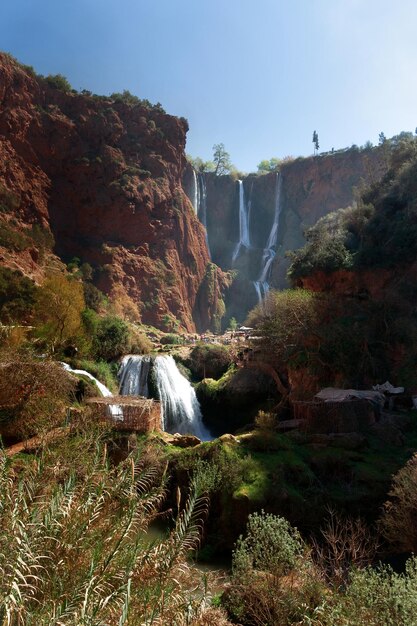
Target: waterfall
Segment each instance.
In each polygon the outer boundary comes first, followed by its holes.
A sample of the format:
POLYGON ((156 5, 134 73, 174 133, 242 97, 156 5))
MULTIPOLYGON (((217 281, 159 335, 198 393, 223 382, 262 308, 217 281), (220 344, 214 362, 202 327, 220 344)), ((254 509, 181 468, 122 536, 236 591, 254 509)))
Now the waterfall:
POLYGON ((193 207, 196 214, 198 214, 200 200, 199 199, 199 185, 196 172, 192 167, 193 177, 192 202, 193 207))
POLYGON ((149 397, 148 381, 151 365, 151 356, 142 356, 130 355, 123 358, 119 371, 119 389, 120 395, 140 395, 145 397, 149 397))
POLYGON ((154 358, 147 356, 128 356, 123 359, 119 372, 120 388, 120 395, 141 395, 145 397, 149 397, 148 377, 152 366, 154 380, 161 406, 161 420, 163 430, 172 433, 179 433, 184 434, 191 433, 203 440, 210 440, 211 436, 202 423, 202 416, 200 406, 193 388, 189 381, 181 374, 172 356, 158 356, 154 358))
POLYGON ((238 256, 241 248, 243 245, 248 250, 251 246, 250 242, 249 227, 249 210, 250 204, 245 202, 245 196, 243 182, 242 180, 238 180, 239 190, 239 241, 237 244, 233 253, 232 260, 234 262, 238 256))
POLYGON ((269 283, 268 283, 271 267, 276 254, 275 249, 277 242, 279 227, 279 223, 281 208, 281 201, 282 179, 280 172, 278 171, 276 179, 275 202, 274 220, 271 229, 266 246, 263 251, 261 270, 258 280, 253 282, 258 298, 259 304, 264 299, 269 290, 269 283))
POLYGON ((198 189, 197 193, 198 209, 197 213, 200 221, 205 228, 206 242, 210 258, 211 260, 211 254, 208 236, 207 227, 207 194, 206 183, 204 173, 200 172, 199 171, 197 181, 198 182, 197 189, 198 189))
MULTIPOLYGON (((75 374, 84 376, 88 378, 95 383, 103 397, 113 397, 112 393, 107 387, 88 372, 84 370, 71 368, 67 363, 61 362, 60 363, 67 372, 75 374)), ((109 405, 109 411, 112 417, 113 418, 119 420, 123 419, 123 415, 121 407, 117 405, 109 405)))
POLYGON ((155 374, 159 397, 162 405, 162 417, 163 429, 168 432, 178 432, 182 434, 191 433, 203 440, 207 440, 211 438, 209 433, 203 426, 200 406, 193 388, 189 381, 180 373, 172 356, 158 356, 155 360, 155 374))

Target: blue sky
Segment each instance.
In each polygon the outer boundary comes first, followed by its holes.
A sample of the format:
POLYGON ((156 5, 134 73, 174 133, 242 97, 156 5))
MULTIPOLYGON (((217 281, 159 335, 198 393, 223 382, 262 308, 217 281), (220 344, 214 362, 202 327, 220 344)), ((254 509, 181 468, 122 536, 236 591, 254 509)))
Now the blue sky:
POLYGON ((167 112, 188 118, 190 126, 187 147, 189 154, 207 159, 211 157, 213 143, 223 142, 237 168, 252 172, 260 160, 274 156, 307 155, 312 152, 312 132, 318 130, 321 151, 364 143, 369 139, 376 144, 381 131, 390 136, 404 130, 414 130, 417 125, 417 1, 409 0, 0 0, 0 49, 7 51, 42 74, 63 73, 76 89, 88 89, 101 94, 128 89, 139 97, 162 103, 167 112))

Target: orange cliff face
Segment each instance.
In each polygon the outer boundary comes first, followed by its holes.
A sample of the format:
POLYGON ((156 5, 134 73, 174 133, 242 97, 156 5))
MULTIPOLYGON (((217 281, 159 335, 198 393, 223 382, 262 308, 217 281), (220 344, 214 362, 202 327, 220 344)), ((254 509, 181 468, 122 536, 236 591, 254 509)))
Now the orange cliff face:
POLYGON ((59 259, 67 261, 74 257, 93 266, 95 283, 114 300, 118 309, 143 322, 168 329, 180 326, 189 331, 204 330, 210 322, 210 297, 219 298, 219 292, 210 296, 202 292, 209 259, 204 232, 181 185, 181 179, 186 163, 184 150, 187 128, 186 120, 167 115, 160 107, 149 107, 140 102, 133 105, 101 97, 65 92, 52 86, 4 54, 0 54, 0 223, 4 236, 0 237, 0 263, 19 269, 40 283, 47 271, 63 267, 59 259), (42 243, 51 239, 51 231, 55 241, 53 251, 42 243), (201 311, 202 303, 207 303, 208 311, 201 311))

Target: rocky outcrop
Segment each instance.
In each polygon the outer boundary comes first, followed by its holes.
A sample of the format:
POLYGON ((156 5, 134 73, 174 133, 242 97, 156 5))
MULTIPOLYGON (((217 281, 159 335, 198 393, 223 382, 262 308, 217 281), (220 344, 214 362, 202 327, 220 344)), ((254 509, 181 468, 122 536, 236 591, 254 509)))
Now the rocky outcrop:
POLYGON ((109 98, 63 91, 14 61, 9 55, 0 54, 0 217, 1 223, 0 262, 20 270, 40 283, 47 271, 62 268, 59 259, 67 261, 75 256, 93 266, 95 283, 115 301, 120 311, 131 317, 170 330, 181 326, 189 331, 204 330, 211 325, 210 311, 214 309, 219 293, 205 294, 202 286, 209 261, 204 232, 182 187, 181 180, 186 163, 184 150, 187 127, 187 121, 168 115, 158 106, 152 107, 140 100, 133 104, 109 98), (196 296, 208 307, 202 311, 196 296))

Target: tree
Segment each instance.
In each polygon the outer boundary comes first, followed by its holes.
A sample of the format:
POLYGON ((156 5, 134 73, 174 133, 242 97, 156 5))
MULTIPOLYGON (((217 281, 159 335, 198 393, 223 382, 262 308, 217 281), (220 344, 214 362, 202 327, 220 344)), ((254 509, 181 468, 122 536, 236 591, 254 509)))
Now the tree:
POLYGON ((385 144, 387 140, 385 134, 382 132, 380 132, 379 135, 379 145, 381 145, 385 144))
POLYGON ((258 172, 265 172, 263 171, 269 172, 276 171, 278 170, 282 160, 276 157, 272 157, 272 158, 268 160, 266 159, 261 161, 258 165, 258 172))
POLYGON ((233 167, 231 162, 229 153, 225 149, 225 147, 223 143, 213 145, 213 160, 215 167, 214 173, 217 175, 224 175, 229 173, 233 167))
POLYGON ((229 326, 228 326, 230 330, 234 331, 237 329, 238 325, 238 323, 235 317, 231 317, 229 321, 229 326))
POLYGON ((319 148, 319 141, 318 134, 316 130, 314 130, 312 139, 314 146, 314 154, 316 154, 318 152, 319 148))
POLYGON ((82 333, 82 322, 81 315, 85 305, 82 283, 63 275, 57 274, 46 279, 43 285, 38 291, 35 306, 35 319, 37 323, 39 336, 46 341, 52 352, 61 347, 69 340, 73 340, 82 333))
POLYGON ((199 172, 213 172, 215 169, 215 164, 211 161, 205 161, 199 157, 193 157, 189 155, 186 156, 188 160, 196 171, 199 172))

